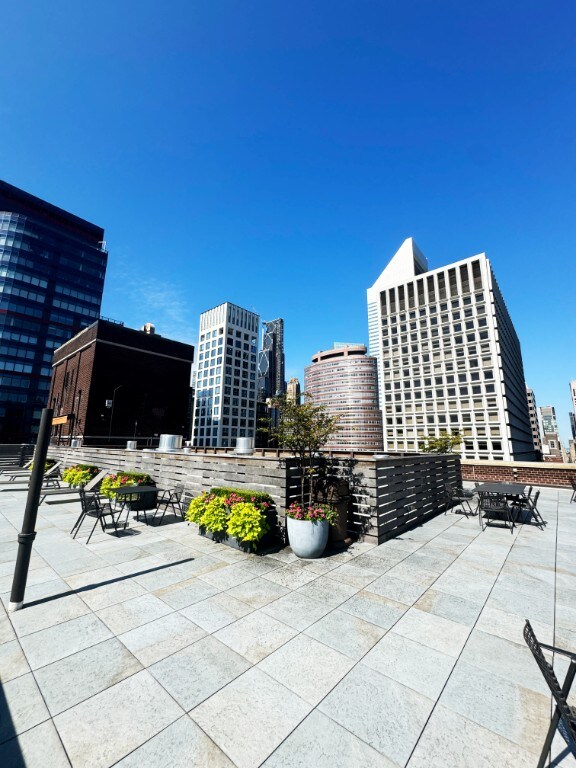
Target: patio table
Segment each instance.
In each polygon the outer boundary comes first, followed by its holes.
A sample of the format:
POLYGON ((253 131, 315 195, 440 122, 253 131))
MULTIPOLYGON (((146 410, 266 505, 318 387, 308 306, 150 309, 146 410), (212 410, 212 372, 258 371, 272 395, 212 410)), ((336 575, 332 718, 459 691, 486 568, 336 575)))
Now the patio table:
POLYGON ((523 496, 526 485, 521 483, 491 482, 481 484, 475 489, 479 492, 495 493, 507 496, 523 496))
POLYGON ((131 485, 129 486, 122 486, 111 490, 116 495, 116 500, 120 502, 121 506, 119 518, 125 507, 126 510, 126 517, 124 525, 124 529, 126 528, 131 507, 129 502, 143 502, 142 509, 136 506, 136 519, 139 520, 139 512, 148 509, 155 509, 157 498, 157 487, 148 485, 131 485), (153 506, 147 506, 145 502, 153 502, 153 506))
MULTIPOLYGON (((510 500, 512 509, 509 512, 509 519, 513 529, 517 521, 518 513, 518 502, 524 495, 526 485, 521 483, 491 482, 479 484, 476 489, 480 494, 485 493, 495 494, 500 497, 506 500, 506 504, 510 500)), ((482 504, 481 503, 479 509, 480 521, 482 520, 482 504)))

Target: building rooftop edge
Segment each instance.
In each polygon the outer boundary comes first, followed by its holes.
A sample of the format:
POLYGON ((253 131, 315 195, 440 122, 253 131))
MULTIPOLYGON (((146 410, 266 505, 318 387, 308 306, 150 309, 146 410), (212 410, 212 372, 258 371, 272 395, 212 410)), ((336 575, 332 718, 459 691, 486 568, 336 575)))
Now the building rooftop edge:
POLYGON ((64 219, 79 225, 88 230, 100 235, 102 240, 104 235, 104 228, 47 201, 0 179, 0 192, 4 191, 7 194, 20 199, 25 203, 52 213, 64 219))

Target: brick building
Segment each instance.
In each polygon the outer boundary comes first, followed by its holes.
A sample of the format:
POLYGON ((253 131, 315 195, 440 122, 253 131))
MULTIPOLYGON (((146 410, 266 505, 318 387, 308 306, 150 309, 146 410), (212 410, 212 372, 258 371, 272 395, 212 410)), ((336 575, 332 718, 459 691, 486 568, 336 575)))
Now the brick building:
POLYGON ((189 436, 190 381, 194 350, 193 346, 155 335, 153 326, 148 324, 141 330, 129 329, 120 324, 99 319, 56 350, 53 359, 53 373, 48 405, 54 409, 53 442, 67 442, 73 437, 82 437, 86 443, 98 444, 142 437, 151 437, 162 433, 189 436))

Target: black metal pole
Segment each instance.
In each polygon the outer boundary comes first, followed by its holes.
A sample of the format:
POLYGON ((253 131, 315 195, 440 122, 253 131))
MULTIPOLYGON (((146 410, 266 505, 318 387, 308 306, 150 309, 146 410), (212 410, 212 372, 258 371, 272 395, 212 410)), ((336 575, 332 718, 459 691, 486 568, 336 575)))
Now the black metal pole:
POLYGON ((45 408, 42 412, 38 438, 34 455, 34 463, 29 486, 21 533, 18 534, 18 550, 9 605, 9 611, 22 609, 33 542, 36 536, 35 528, 39 503, 42 487, 46 460, 50 439, 53 409, 45 408))

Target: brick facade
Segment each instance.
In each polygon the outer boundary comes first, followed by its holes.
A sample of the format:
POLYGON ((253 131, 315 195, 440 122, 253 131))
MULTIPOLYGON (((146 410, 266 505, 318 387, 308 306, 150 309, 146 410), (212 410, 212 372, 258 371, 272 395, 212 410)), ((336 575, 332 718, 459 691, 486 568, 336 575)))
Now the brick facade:
POLYGON ((110 436, 119 440, 153 436, 161 433, 189 435, 189 406, 191 366, 194 354, 193 346, 105 321, 100 319, 55 351, 49 403, 54 410, 53 440, 66 443, 74 436, 101 443, 110 436))
POLYGON ((571 487, 571 480, 576 478, 576 465, 547 462, 498 462, 461 460, 462 479, 466 481, 486 481, 523 482, 529 485, 552 487, 571 487))

